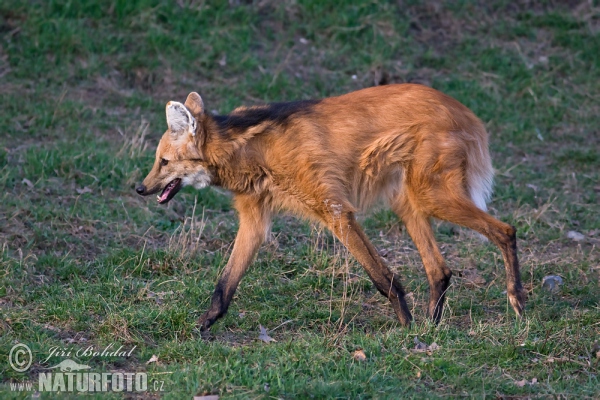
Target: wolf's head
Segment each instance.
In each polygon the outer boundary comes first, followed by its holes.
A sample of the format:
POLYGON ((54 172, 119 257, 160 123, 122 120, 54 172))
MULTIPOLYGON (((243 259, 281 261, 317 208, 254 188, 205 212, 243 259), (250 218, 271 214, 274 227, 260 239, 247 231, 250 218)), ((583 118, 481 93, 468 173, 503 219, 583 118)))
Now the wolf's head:
POLYGON ((206 187, 211 183, 211 176, 206 163, 203 159, 200 147, 205 137, 206 133, 202 131, 203 121, 206 117, 201 97, 197 93, 191 92, 184 104, 172 101, 166 104, 166 114, 168 129, 164 134, 159 143, 154 164, 151 171, 143 181, 141 185, 136 188, 137 193, 144 196, 162 192, 157 196, 159 204, 164 204, 171 200, 182 187, 191 185, 199 189, 206 187))

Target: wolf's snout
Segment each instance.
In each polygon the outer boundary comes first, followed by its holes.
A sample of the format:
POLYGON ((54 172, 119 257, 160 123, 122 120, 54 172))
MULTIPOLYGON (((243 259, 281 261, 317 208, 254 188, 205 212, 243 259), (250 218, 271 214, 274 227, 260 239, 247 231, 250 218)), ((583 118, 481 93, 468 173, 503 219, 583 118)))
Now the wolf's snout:
POLYGON ((141 185, 136 188, 136 192, 140 195, 144 195, 146 192, 146 188, 143 184, 141 185))

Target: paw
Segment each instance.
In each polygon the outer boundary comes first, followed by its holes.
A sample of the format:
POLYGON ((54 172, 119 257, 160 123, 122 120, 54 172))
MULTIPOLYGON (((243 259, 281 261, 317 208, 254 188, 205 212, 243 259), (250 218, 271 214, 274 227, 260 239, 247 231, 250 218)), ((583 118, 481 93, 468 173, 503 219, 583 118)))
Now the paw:
POLYGON ((197 324, 201 332, 207 331, 214 323, 216 321, 217 317, 211 316, 211 314, 207 312, 203 316, 199 318, 197 324))
POLYGON ((518 317, 522 317, 524 312, 527 295, 526 291, 522 288, 514 290, 508 292, 508 296, 510 303, 518 317))
POLYGON ((434 302, 430 302, 427 313, 427 317, 433 321, 436 325, 440 323, 443 312, 443 306, 439 304, 439 300, 434 302))
POLYGON ((397 298, 391 299, 392 305, 398 319, 401 325, 405 327, 410 327, 413 318, 404 299, 400 300, 397 298))

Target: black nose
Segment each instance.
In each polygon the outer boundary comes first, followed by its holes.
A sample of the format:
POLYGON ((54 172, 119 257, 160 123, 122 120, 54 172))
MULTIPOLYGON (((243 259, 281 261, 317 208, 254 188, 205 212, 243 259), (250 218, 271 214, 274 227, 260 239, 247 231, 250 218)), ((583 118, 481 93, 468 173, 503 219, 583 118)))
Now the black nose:
POLYGON ((136 192, 141 195, 143 195, 145 193, 146 189, 147 188, 143 185, 141 185, 136 188, 136 192))

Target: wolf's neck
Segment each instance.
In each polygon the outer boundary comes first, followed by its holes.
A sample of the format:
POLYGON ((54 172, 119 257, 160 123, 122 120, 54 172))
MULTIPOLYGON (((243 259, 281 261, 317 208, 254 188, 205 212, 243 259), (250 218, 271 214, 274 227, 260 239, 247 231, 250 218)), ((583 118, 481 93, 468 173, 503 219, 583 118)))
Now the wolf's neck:
POLYGON ((205 159, 213 166, 218 168, 231 163, 231 159, 238 159, 243 156, 241 150, 247 143, 250 139, 264 131, 264 127, 250 127, 244 130, 225 128, 219 125, 215 119, 211 116, 207 116, 203 124, 204 133, 207 137, 202 146, 202 152, 205 159))
POLYGON ((213 177, 212 184, 216 186, 220 186, 237 194, 259 194, 263 193, 269 180, 269 173, 257 164, 253 165, 245 162, 237 163, 233 158, 231 163, 221 165, 217 167, 213 166, 210 170, 213 177))

